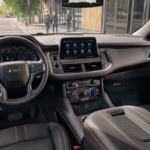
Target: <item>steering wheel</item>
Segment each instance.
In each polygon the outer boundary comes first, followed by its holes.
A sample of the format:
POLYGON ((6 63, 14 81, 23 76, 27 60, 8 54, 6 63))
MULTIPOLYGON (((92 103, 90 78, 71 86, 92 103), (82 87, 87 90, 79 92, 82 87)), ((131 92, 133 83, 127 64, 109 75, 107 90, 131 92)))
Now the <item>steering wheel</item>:
POLYGON ((48 75, 48 66, 47 61, 44 55, 44 54, 40 48, 32 42, 24 38, 15 36, 8 36, 10 37, 6 37, 0 38, 0 46, 3 44, 21 44, 25 45, 29 47, 39 56, 40 60, 38 61, 16 61, 0 63, 0 104, 15 105, 23 104, 28 102, 35 98, 42 90, 44 87, 47 81, 48 75), (26 95, 23 97, 15 99, 9 99, 7 93, 7 89, 23 88, 21 87, 26 87, 26 95), (38 87, 34 90, 32 88, 32 82, 34 78, 35 75, 40 73, 42 74, 42 78, 40 83, 38 87))

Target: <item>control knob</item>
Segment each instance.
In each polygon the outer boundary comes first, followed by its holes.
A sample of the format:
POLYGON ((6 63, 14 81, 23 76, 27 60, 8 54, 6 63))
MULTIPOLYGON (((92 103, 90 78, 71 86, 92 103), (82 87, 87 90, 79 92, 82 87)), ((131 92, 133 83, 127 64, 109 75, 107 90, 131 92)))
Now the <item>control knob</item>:
POLYGON ((76 87, 76 83, 75 82, 71 82, 73 83, 70 83, 71 88, 72 87, 76 87))
POLYGON ((96 84, 96 80, 92 80, 92 84, 96 84))
POLYGON ((73 91, 68 94, 68 98, 71 99, 75 97, 76 95, 77 94, 73 91))
POLYGON ((84 90, 82 94, 84 95, 82 96, 87 96, 88 93, 85 91, 84 90))
POLYGON ((99 89, 95 88, 92 90, 92 94, 93 96, 97 96, 99 93, 99 89))

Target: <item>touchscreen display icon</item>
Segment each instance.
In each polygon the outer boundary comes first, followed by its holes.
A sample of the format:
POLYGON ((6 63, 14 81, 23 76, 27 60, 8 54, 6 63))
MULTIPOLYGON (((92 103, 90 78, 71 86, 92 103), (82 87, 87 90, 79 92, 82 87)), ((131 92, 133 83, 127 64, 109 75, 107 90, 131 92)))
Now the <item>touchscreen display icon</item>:
POLYGON ((77 54, 77 50, 74 50, 74 54, 77 54))
POLYGON ((91 43, 88 43, 89 48, 91 45, 91 43))
POLYGON ((76 48, 77 47, 77 43, 75 43, 72 45, 76 48))
POLYGON ((67 49, 66 54, 70 54, 70 51, 68 50, 67 49))
POLYGON ((66 44, 66 47, 69 48, 70 46, 70 44, 66 44))
POLYGON ((82 48, 81 53, 84 53, 84 49, 83 50, 82 48))
POLYGON ((84 43, 81 43, 81 47, 84 47, 84 43))
POLYGON ((92 52, 91 49, 88 49, 88 53, 91 53, 92 52))

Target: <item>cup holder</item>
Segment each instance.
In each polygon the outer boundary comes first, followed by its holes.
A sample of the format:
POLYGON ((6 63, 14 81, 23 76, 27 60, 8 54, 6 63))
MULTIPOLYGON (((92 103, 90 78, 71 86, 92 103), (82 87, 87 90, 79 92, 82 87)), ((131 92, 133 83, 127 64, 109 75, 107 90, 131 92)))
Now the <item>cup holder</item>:
POLYGON ((84 122, 88 116, 87 114, 85 117, 84 115, 81 119, 81 123, 84 124, 84 122))

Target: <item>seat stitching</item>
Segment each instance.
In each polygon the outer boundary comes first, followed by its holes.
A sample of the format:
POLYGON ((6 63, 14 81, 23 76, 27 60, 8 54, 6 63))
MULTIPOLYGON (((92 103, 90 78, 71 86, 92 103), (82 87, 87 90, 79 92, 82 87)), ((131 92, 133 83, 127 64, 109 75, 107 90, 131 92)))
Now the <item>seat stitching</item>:
POLYGON ((93 133, 89 128, 86 123, 84 123, 87 128, 93 136, 99 143, 104 150, 106 150, 102 144, 96 137, 93 133))
POLYGON ((63 139, 63 136, 60 130, 59 130, 60 129, 56 127, 58 130, 60 132, 61 138, 63 142, 62 141, 64 149, 65 150, 65 143, 63 139))
POLYGON ((116 129, 124 138, 134 145, 138 147, 143 150, 147 150, 141 146, 140 146, 136 144, 131 140, 128 138, 119 130, 105 117, 104 118, 104 114, 103 116, 100 112, 98 112, 102 117, 104 119, 116 129))
POLYGON ((82 125, 81 124, 77 119, 72 110, 72 109, 69 104, 68 100, 66 98, 67 104, 70 110, 73 115, 73 116, 81 128, 83 129, 82 125))
POLYGON ((17 130, 17 129, 15 125, 15 130, 16 142, 18 143, 17 130))
POLYGON ((26 127, 24 124, 24 129, 26 140, 28 140, 27 132, 26 127))
POLYGON ((70 143, 68 144, 69 146, 71 150, 71 145, 68 133, 67 132, 63 126, 62 127, 62 128, 64 131, 66 135, 67 139, 67 141, 70 143))
POLYGON ((50 128, 49 132, 50 130, 50 136, 55 150, 55 147, 52 135, 51 130, 51 126, 49 124, 49 130, 50 128))
POLYGON ((76 135, 73 131, 69 124, 61 113, 58 109, 54 104, 53 101, 52 103, 59 113, 67 124, 71 130, 73 134, 74 134, 76 138, 79 143, 80 145, 81 143, 79 139, 78 139, 76 135))
POLYGON ((48 137, 44 138, 34 139, 32 140, 24 141, 16 143, 5 145, 7 146, 1 146, 0 148, 2 148, 10 146, 16 145, 20 143, 30 142, 33 141, 46 139, 50 138, 51 137, 48 137))
POLYGON ((150 119, 145 116, 141 113, 130 106, 129 105, 130 108, 145 118, 150 121, 150 119))

